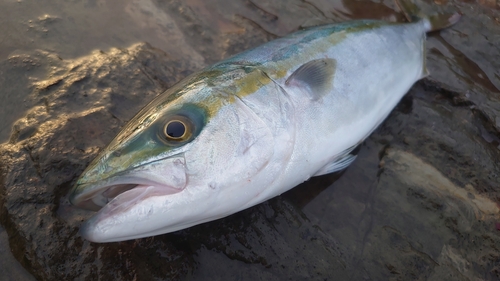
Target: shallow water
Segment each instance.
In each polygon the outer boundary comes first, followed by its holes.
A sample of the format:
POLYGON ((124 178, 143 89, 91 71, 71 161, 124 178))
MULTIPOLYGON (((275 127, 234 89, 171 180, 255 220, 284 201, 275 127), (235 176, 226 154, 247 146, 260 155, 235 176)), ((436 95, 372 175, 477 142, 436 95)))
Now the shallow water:
MULTIPOLYGON (((33 260, 25 255, 21 263, 41 280, 56 276, 107 276, 101 271, 116 272, 125 269, 133 272, 126 279, 141 278, 140 261, 146 259, 144 268, 162 268, 167 259, 170 267, 153 273, 174 278, 203 279, 207 277, 241 279, 282 277, 313 279, 320 278, 392 280, 427 279, 442 280, 499 279, 500 240, 495 223, 499 221, 498 198, 500 134, 500 66, 498 10, 487 5, 454 2, 442 7, 429 2, 424 7, 451 10, 458 9, 466 15, 457 26, 429 37, 428 65, 432 73, 431 77, 415 86, 385 123, 361 147, 357 161, 343 173, 316 178, 277 198, 224 220, 156 238, 95 247, 71 234, 70 240, 43 234, 45 245, 34 237, 33 260), (60 268, 64 262, 50 257, 57 244, 73 249, 67 260, 79 249, 97 259, 94 264, 78 260, 82 268, 60 268), (127 261, 110 266, 100 262, 113 260, 117 255, 127 261), (316 255, 318 265, 307 264, 316 255), (282 271, 295 275, 281 276, 282 271)), ((71 87, 61 86, 65 81, 81 79, 84 83, 90 78, 72 78, 70 69, 74 65, 99 64, 108 54, 111 60, 98 67, 111 67, 113 59, 119 60, 110 47, 127 48, 139 42, 147 42, 180 62, 176 67, 185 71, 176 75, 174 81, 195 70, 231 55, 306 26, 362 18, 403 21, 404 17, 391 1, 246 1, 196 0, 164 2, 149 0, 105 1, 4 1, 0 2, 0 132, 0 143, 9 140, 12 125, 36 105, 70 114, 71 108, 62 109, 52 105, 51 97, 65 94, 71 87), (62 87, 61 93, 50 92, 56 87, 62 87)), ((55 207, 36 201, 34 207, 41 213, 56 207, 57 218, 56 229, 72 226, 89 214, 75 209, 68 204, 65 194, 73 177, 58 181, 54 179, 72 174, 64 169, 84 168, 48 153, 33 157, 29 146, 31 161, 45 165, 44 158, 60 163, 55 171, 47 171, 46 182, 58 182, 55 207)), ((75 143, 87 159, 112 136, 111 129, 98 128, 105 115, 99 113, 85 123, 76 119, 75 124, 89 127, 87 136, 97 138, 92 144, 75 143)), ((3 230, 0 236, 1 271, 20 280, 30 280, 30 276, 9 253, 7 238, 3 230)), ((111 95, 111 99, 101 101, 119 121, 126 120, 135 109, 119 108, 131 103, 111 95)), ((12 142, 28 140, 38 128, 23 127, 27 117, 12 142)), ((17 259, 23 255, 24 240, 10 235, 17 259)), ((9 209, 7 217, 13 221, 6 226, 21 233, 29 233, 15 223, 17 214, 9 209)), ((152 78, 154 86, 165 87, 173 81, 152 78)), ((101 92, 114 91, 111 83, 101 85, 101 92)), ((48 144, 61 144, 68 141, 62 137, 48 144)))

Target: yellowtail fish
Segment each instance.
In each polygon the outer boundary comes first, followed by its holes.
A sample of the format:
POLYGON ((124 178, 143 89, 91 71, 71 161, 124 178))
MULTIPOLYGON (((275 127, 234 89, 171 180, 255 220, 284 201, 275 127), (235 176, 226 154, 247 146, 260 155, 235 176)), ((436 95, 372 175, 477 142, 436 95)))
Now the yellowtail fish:
POLYGON ((81 227, 81 237, 96 242, 121 241, 171 232, 224 217, 272 198, 315 176, 342 170, 354 161, 353 149, 367 138, 388 115, 414 83, 426 75, 425 60, 426 32, 443 28, 457 22, 460 16, 455 14, 425 18, 413 23, 393 23, 371 20, 359 20, 310 28, 270 42, 194 73, 160 95, 138 113, 84 171, 71 192, 70 199, 75 206, 99 211, 81 227))

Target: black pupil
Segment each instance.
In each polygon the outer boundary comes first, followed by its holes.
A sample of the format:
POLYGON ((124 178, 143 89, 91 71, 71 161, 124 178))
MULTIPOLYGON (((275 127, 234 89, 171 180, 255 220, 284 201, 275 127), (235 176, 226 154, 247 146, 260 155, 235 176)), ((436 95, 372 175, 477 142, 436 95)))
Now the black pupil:
POLYGON ((184 124, 182 122, 176 121, 172 121, 167 125, 166 132, 167 135, 172 138, 178 138, 182 137, 185 133, 186 129, 184 124))

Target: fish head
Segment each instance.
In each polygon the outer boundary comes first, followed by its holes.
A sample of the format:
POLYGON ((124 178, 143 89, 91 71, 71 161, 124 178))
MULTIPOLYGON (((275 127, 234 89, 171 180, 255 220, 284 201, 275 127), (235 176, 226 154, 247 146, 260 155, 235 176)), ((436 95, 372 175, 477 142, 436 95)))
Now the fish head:
MULTIPOLYGON (((273 142, 271 130, 253 111, 238 98, 226 94, 223 89, 202 83, 191 83, 186 86, 174 88, 155 99, 132 119, 117 136, 91 163, 77 181, 70 195, 70 201, 77 207, 99 211, 81 226, 80 233, 85 239, 96 242, 121 241, 167 233, 226 216, 240 210, 265 188, 261 175, 273 152, 273 142), (253 184, 260 188, 245 188, 253 184)), ((265 175, 266 180, 273 175, 265 175)))

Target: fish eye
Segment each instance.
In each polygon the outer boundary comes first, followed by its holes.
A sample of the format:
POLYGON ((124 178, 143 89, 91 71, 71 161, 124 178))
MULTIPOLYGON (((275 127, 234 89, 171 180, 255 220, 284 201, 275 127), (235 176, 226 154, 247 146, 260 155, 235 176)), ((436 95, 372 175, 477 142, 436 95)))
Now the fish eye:
POLYGON ((167 124, 165 130, 167 138, 168 137, 172 139, 176 139, 181 138, 186 132, 186 125, 180 121, 178 120, 172 120, 167 124))
POLYGON ((187 117, 178 115, 180 116, 173 116, 165 124, 163 132, 167 141, 178 142, 184 142, 190 139, 192 135, 193 131, 193 126, 191 122, 187 117))
POLYGON ((155 122, 151 124, 152 128, 151 134, 155 134, 154 139, 163 143, 169 147, 173 148, 185 145, 186 143, 190 142, 198 136, 207 122, 205 109, 193 104, 185 104, 180 108, 167 112, 163 116, 159 116, 155 122))

